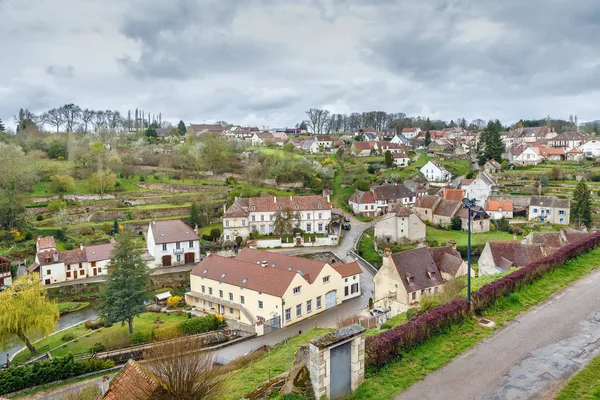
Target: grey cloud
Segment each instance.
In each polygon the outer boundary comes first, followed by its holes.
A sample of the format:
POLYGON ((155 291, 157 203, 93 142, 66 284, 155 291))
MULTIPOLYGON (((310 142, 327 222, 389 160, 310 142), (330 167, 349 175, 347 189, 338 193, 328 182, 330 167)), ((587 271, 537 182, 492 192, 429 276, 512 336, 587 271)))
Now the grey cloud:
POLYGON ((49 75, 62 78, 70 78, 74 76, 74 67, 70 65, 63 66, 59 65, 51 65, 45 68, 45 72, 49 75))

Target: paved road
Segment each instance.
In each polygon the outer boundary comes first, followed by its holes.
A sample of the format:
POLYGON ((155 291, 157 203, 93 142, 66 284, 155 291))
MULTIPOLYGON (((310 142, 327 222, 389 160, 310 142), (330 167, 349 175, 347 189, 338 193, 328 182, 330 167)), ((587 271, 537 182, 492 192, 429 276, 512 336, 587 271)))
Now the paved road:
POLYGON ((552 398, 562 385, 600 351, 600 269, 578 281, 500 330, 493 336, 454 360, 396 397, 397 400, 410 399, 509 399, 552 398))

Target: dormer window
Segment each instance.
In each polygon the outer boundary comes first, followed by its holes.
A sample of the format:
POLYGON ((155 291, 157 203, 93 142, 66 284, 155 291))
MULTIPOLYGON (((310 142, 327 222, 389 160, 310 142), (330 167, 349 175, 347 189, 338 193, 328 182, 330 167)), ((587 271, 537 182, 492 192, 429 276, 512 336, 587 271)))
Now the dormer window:
POLYGON ((299 204, 295 204, 295 208, 297 211, 300 207, 299 206, 299 204))
POLYGON ((318 209, 322 209, 322 205, 320 202, 318 205, 318 209))
POLYGON ((254 205, 251 207, 252 211, 255 211, 256 209, 256 208, 254 205))
POLYGON ((281 210, 282 208, 281 204, 280 206, 279 204, 277 207, 278 210, 281 210))

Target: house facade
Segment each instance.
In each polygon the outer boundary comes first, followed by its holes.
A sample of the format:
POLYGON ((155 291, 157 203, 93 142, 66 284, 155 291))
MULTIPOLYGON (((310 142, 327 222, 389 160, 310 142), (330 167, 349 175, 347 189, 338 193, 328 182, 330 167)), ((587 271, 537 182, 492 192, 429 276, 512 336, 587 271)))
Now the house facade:
POLYGON ((586 138, 577 132, 563 132, 548 141, 548 145, 556 148, 560 148, 567 149, 580 146, 586 138))
POLYGON ((489 275, 504 272, 513 267, 522 267, 532 262, 542 258, 548 255, 548 253, 544 246, 539 244, 526 244, 516 241, 491 241, 486 244, 481 254, 478 262, 479 272, 480 275, 489 275))
POLYGON ((416 138, 421 132, 421 129, 418 127, 414 128, 403 128, 402 133, 402 135, 408 139, 409 140, 416 138))
POLYGON ((513 162, 520 165, 536 165, 540 163, 544 159, 541 153, 539 148, 531 146, 533 147, 528 147, 524 149, 521 153, 514 157, 513 162))
POLYGON ((200 238, 196 231, 180 220, 171 220, 167 221, 154 221, 149 224, 146 240, 148 253, 152 256, 153 260, 149 264, 149 268, 165 267, 188 264, 193 264, 200 260, 200 238))
POLYGON ((433 161, 428 161, 424 166, 420 168, 420 172, 426 177, 429 182, 447 182, 452 178, 452 174, 443 167, 439 162, 433 161))
POLYGON ((412 243, 425 241, 426 235, 426 226, 422 220, 415 214, 402 204, 398 204, 395 209, 385 215, 375 223, 374 230, 375 239, 379 241, 390 243, 403 243, 407 242, 412 243))
POLYGON ((596 138, 591 138, 582 143, 579 147, 579 149, 584 153, 585 157, 591 158, 596 157, 600 157, 600 139, 596 138))
POLYGON ((354 213, 358 215, 371 216, 380 215, 392 210, 397 204, 410 205, 416 203, 416 194, 402 184, 383 185, 373 186, 369 192, 356 191, 354 195, 350 198, 348 202, 354 213))
POLYGON ((466 191, 466 197, 470 199, 476 199, 476 205, 483 206, 488 198, 498 186, 498 184, 494 177, 485 170, 480 172, 474 180, 467 185, 461 185, 461 188, 466 191))
POLYGON ((513 218, 514 205, 512 201, 488 200, 485 203, 484 209, 491 219, 497 220, 502 218, 511 219, 513 218))
POLYGON ((528 213, 528 219, 547 223, 568 225, 570 222, 570 203, 569 199, 560 199, 555 196, 536 196, 531 197, 528 213))
POLYGON ((191 290, 185 295, 186 304, 208 313, 218 313, 229 319, 245 324, 259 327, 263 324, 274 330, 288 326, 340 304, 344 300, 360 296, 360 266, 355 263, 332 267, 329 263, 258 250, 244 249, 233 259, 210 254, 192 270, 190 277, 191 290))
POLYGON ((408 156, 405 152, 397 152, 399 153, 394 153, 392 154, 394 166, 399 167, 405 167, 410 165, 410 160, 408 156))
POLYGON ((47 285, 61 282, 70 281, 96 276, 108 274, 111 261, 111 257, 114 247, 114 243, 108 243, 99 245, 85 246, 81 245, 77 249, 65 251, 60 251, 55 249, 47 249, 41 250, 36 253, 35 262, 27 268, 28 273, 38 272, 42 282, 47 285))
POLYGON ((288 209, 296 213, 298 217, 294 224, 297 227, 308 233, 328 233, 331 220, 331 213, 332 207, 329 197, 316 196, 277 196, 246 198, 236 198, 232 206, 225 210, 223 217, 223 236, 225 241, 234 241, 238 236, 245 240, 253 232, 257 232, 261 235, 267 235, 275 232, 274 224, 278 212, 282 212, 288 209))

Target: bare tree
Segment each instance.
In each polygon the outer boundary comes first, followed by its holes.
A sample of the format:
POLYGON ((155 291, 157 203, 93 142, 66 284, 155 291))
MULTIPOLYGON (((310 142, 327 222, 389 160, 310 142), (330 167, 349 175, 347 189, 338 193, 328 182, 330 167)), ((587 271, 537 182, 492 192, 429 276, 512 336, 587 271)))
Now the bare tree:
POLYGON ((121 122, 122 119, 119 111, 115 110, 116 111, 111 111, 109 115, 107 110, 107 121, 110 129, 115 130, 120 126, 121 122))
POLYGON ((56 132, 58 133, 61 127, 65 122, 64 117, 60 109, 54 108, 49 110, 42 115, 42 120, 47 123, 56 128, 56 132))
POLYGON ((203 347, 201 339, 187 339, 183 341, 174 341, 157 343, 144 353, 144 358, 147 362, 145 366, 162 384, 162 390, 153 393, 152 399, 169 400, 193 400, 197 399, 210 400, 220 399, 224 396, 225 380, 219 378, 217 370, 214 366, 215 362, 214 356, 207 352, 200 352, 199 349, 203 347))
POLYGON ((476 127, 476 129, 480 130, 484 128, 486 126, 487 122, 481 119, 476 119, 472 121, 471 124, 472 125, 476 127))
POLYGON ((60 113, 61 113, 66 124, 66 128, 67 132, 72 132, 76 122, 80 119, 81 113, 81 108, 72 103, 61 106, 59 109, 60 113))
POLYGON ((92 122, 94 118, 94 111, 86 108, 81 113, 81 120, 84 131, 86 134, 88 131, 88 127, 92 122))
POLYGON ((281 210, 277 212, 275 216, 274 227, 274 233, 278 235, 284 235, 293 233, 293 230, 300 220, 300 214, 288 207, 286 207, 281 210))
POLYGON ((94 112, 93 125, 94 123, 95 132, 99 132, 99 131, 105 123, 105 115, 104 111, 99 110, 94 112))
POLYGON ((322 134, 326 123, 327 123, 330 112, 326 110, 312 108, 305 112, 309 118, 308 123, 309 130, 310 130, 315 134, 322 134))

